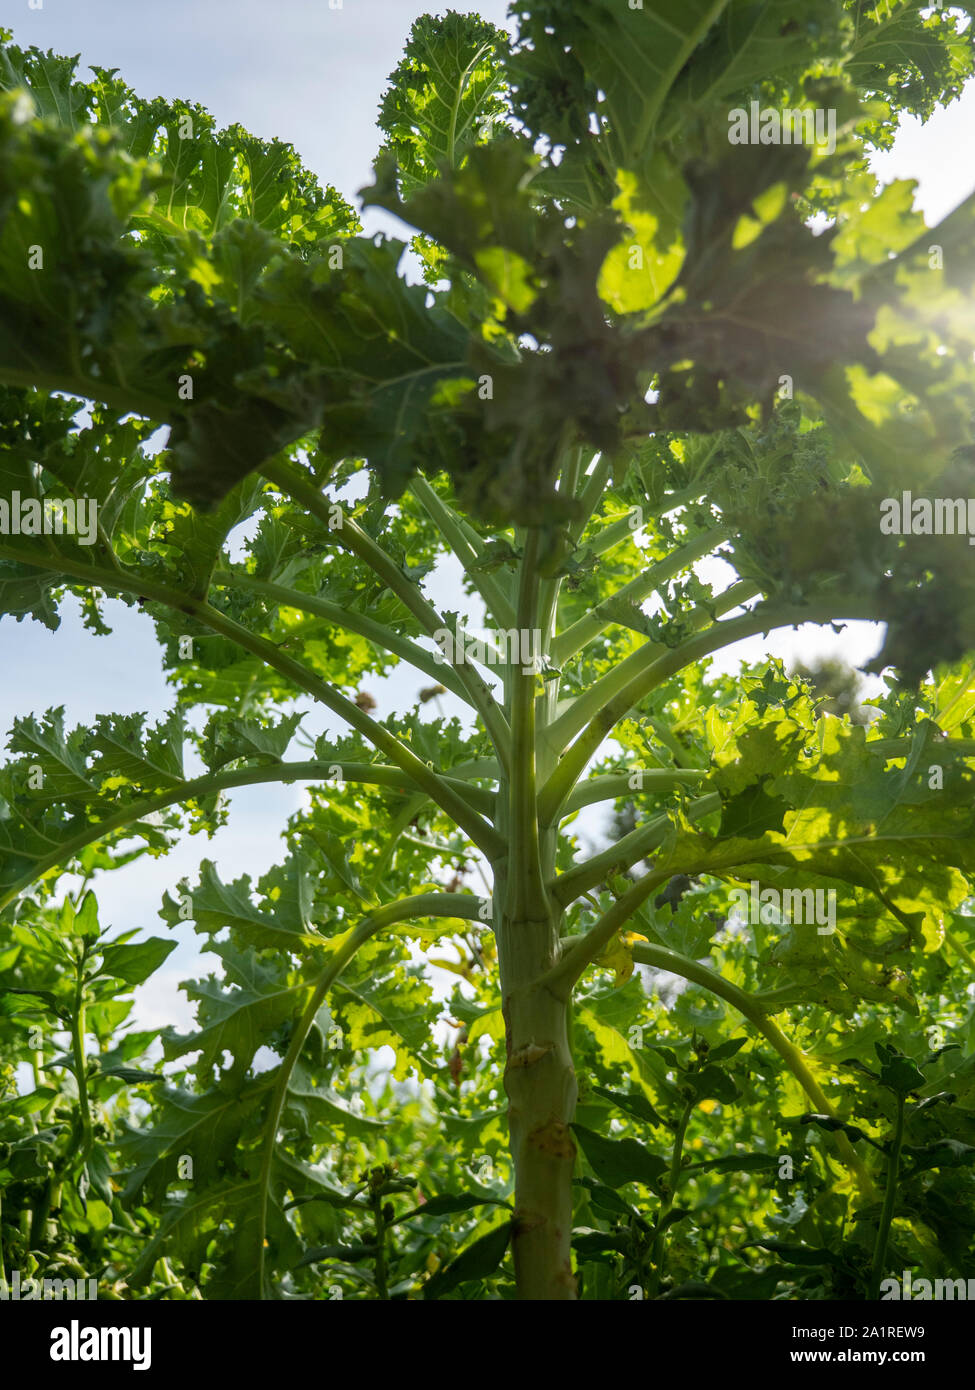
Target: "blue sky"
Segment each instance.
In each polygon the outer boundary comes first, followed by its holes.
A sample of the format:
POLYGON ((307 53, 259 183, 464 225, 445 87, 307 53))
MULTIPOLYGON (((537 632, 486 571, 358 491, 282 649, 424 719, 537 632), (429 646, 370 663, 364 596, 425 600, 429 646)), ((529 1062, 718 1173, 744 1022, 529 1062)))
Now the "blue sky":
MULTIPOLYGON (((415 17, 437 7, 410 0, 344 0, 341 9, 331 9, 327 0, 44 0, 36 10, 25 0, 0 0, 0 23, 13 29, 17 42, 81 56, 82 63, 114 68, 142 95, 194 99, 210 109, 222 126, 237 121, 258 136, 288 140, 324 183, 331 183, 351 201, 370 176, 378 101, 415 17)), ((96 712, 141 710, 157 718, 171 706, 150 621, 116 603, 108 604, 116 629, 108 639, 85 633, 70 602, 61 631, 55 636, 34 623, 0 622, 0 731, 9 729, 13 716, 64 704, 68 724, 89 723, 96 712)), ((161 896, 187 874, 194 881, 201 856, 215 858, 224 878, 263 871, 280 857, 279 832, 302 796, 296 789, 257 788, 236 793, 229 826, 212 843, 190 838, 168 860, 145 860, 99 883, 102 919, 120 930, 138 926, 165 933, 156 915, 161 896)), ((919 203, 934 222, 975 188, 975 91, 923 128, 912 122, 876 166, 881 178, 918 178, 919 203)), ((721 669, 733 669, 742 656, 757 660, 766 650, 789 658, 833 651, 852 661, 864 660, 880 646, 878 632, 858 623, 840 637, 810 629, 756 638, 722 655, 721 669)), ((196 972, 199 961, 189 929, 169 965, 140 996, 139 1015, 143 1026, 190 1022, 188 1007, 175 990, 178 981, 196 972)), ((382 715, 396 703, 411 704, 424 678, 409 674, 376 685, 382 715)), ((505 24, 506 0, 485 0, 476 10, 498 24, 505 24)), ((456 576, 448 570, 438 577, 437 589, 456 603, 456 576)), ((371 216, 368 227, 383 225, 371 216)))

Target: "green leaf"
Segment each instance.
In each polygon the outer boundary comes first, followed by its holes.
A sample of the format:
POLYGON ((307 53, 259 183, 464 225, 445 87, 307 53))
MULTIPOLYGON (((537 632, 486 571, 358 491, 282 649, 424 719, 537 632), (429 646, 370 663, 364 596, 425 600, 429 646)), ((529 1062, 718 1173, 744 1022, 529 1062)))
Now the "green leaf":
POLYGON ((13 1013, 22 1011, 15 1008, 15 1000, 10 996, 25 996, 38 999, 55 1015, 60 1016, 63 1006, 55 994, 51 991, 5 986, 0 993, 4 999, 5 1010, 13 1013))
POLYGON ((136 1068, 121 1066, 107 1066, 103 1064, 100 1069, 102 1076, 115 1077, 129 1085, 152 1084, 161 1084, 166 1080, 163 1075, 136 1068))
POLYGON ((103 1145, 94 1145, 85 1166, 85 1172, 90 1190, 96 1194, 107 1206, 112 1207, 115 1197, 111 1181, 113 1168, 109 1153, 103 1145))
POLYGON ((797 1245, 770 1239, 750 1242, 747 1244, 778 1254, 785 1263, 801 1266, 829 1266, 841 1269, 846 1263, 842 1257, 830 1250, 797 1245))
POLYGON ((881 1084, 901 1096, 917 1090, 926 1084, 926 1079, 918 1066, 894 1046, 878 1043, 874 1045, 881 1062, 879 1078, 881 1084))
POLYGON ((509 46, 506 32, 473 16, 450 11, 443 17, 422 16, 413 22, 402 59, 390 78, 391 85, 382 99, 378 124, 387 137, 387 148, 397 160, 402 189, 407 196, 448 169, 459 166, 468 148, 489 136, 492 121, 500 119, 507 109, 502 98, 504 79, 499 61, 509 46))
MULTIPOLYGON (((595 116, 607 133, 607 143, 617 164, 625 168, 637 168, 673 84, 690 56, 726 7, 728 0, 658 0, 638 10, 615 4, 610 0, 595 0, 583 8, 550 0, 530 0, 521 7, 523 31, 544 44, 544 25, 554 27, 554 40, 542 51, 553 69, 565 53, 571 52, 592 91, 600 93, 595 116)), ((524 64, 532 79, 532 88, 540 84, 541 74, 554 85, 556 73, 524 64)), ((586 109, 584 105, 575 118, 585 126, 586 109)), ((586 100, 581 91, 573 94, 577 101, 586 100)))
POLYGON ((682 1175, 706 1171, 721 1173, 765 1171, 778 1167, 778 1159, 776 1155, 758 1153, 732 1154, 719 1158, 686 1165, 681 1171, 682 1175))
POLYGON ((638 1182, 652 1189, 667 1168, 665 1160, 652 1153, 634 1139, 608 1139, 578 1124, 574 1124, 572 1128, 593 1171, 600 1182, 609 1187, 615 1188, 630 1182, 638 1182))
POLYGON ((721 1067, 708 1064, 699 1071, 685 1074, 682 1079, 684 1084, 692 1090, 696 1099, 700 1101, 709 1098, 714 1098, 725 1104, 733 1104, 742 1094, 730 1074, 721 1067))
POLYGON ((200 1077, 208 1076, 227 1052, 233 1060, 231 1075, 242 1079, 257 1050, 271 1034, 294 1017, 298 1010, 303 991, 287 980, 279 963, 263 960, 254 949, 243 950, 230 943, 215 942, 208 949, 223 962, 225 974, 222 981, 211 976, 186 987, 188 996, 198 1003, 199 1031, 179 1035, 171 1029, 163 1030, 162 1041, 167 1060, 200 1050, 200 1057, 196 1065, 200 1077))
POLYGON ((783 1278, 782 1271, 774 1268, 759 1272, 745 1271, 729 1266, 724 1266, 713 1273, 708 1285, 718 1294, 728 1299, 747 1299, 759 1301, 766 1301, 773 1298, 783 1278))
POLYGON ((621 1110, 654 1127, 664 1126, 666 1123, 646 1098, 638 1093, 622 1093, 597 1085, 592 1085, 592 1091, 621 1110))
POLYGON ((140 985, 161 966, 175 948, 177 943, 160 938, 151 938, 131 945, 109 945, 101 949, 102 961, 99 974, 121 979, 130 985, 140 985))
POLYGON ((613 1215, 623 1215, 646 1229, 647 1224, 635 1209, 614 1191, 590 1178, 574 1179, 576 1184, 588 1190, 590 1202, 600 1211, 613 1215))
POLYGON ((623 1252, 627 1249, 628 1242, 626 1236, 595 1231, 586 1231, 573 1235, 572 1247, 577 1253, 581 1260, 597 1259, 623 1252))
POLYGON ((350 1264, 376 1259, 377 1251, 376 1245, 333 1245, 313 1248, 305 1253, 294 1267, 298 1269, 327 1260, 350 1264))
MULTIPOLYGON (((212 861, 204 860, 201 865, 200 884, 189 894, 196 930, 213 937, 226 928, 231 927, 239 940, 258 949, 275 948, 288 950, 320 940, 311 923, 312 869, 308 859, 298 854, 263 878, 259 886, 265 898, 263 909, 254 905, 251 894, 251 880, 247 874, 230 885, 222 882, 212 861)), ((166 894, 161 916, 173 926, 182 920, 183 905, 166 894)))
POLYGON ((971 1166, 975 1161, 975 1146, 963 1143, 959 1140, 944 1137, 925 1146, 905 1145, 902 1153, 912 1161, 911 1172, 919 1172, 937 1168, 971 1166))
POLYGON ((505 1222, 477 1240, 442 1270, 438 1271, 424 1287, 424 1298, 428 1300, 438 1299, 465 1283, 485 1279, 494 1274, 504 1257, 511 1237, 511 1222, 505 1222))
POLYGON ((808 1113, 800 1117, 799 1124, 813 1124, 818 1128, 830 1133, 843 1132, 853 1143, 868 1137, 862 1129, 855 1125, 840 1120, 832 1116, 813 1113, 808 1113))
POLYGON ((430 1198, 421 1205, 396 1218, 394 1224, 417 1217, 438 1216, 448 1215, 470 1210, 482 1205, 495 1205, 504 1206, 508 1205, 503 1199, 487 1197, 479 1194, 468 1193, 466 1194, 440 1194, 430 1198))
POLYGON ((769 796, 764 789, 763 779, 724 801, 722 805, 722 816, 719 832, 722 836, 760 837, 769 831, 780 831, 784 829, 784 817, 789 808, 788 803, 782 798, 769 796))
POLYGON ((17 1097, 0 1105, 0 1114, 7 1116, 22 1116, 31 1114, 43 1108, 48 1102, 57 1097, 59 1093, 50 1087, 38 1086, 32 1091, 17 1097))
POLYGON ((712 1063, 727 1060, 738 1053, 750 1040, 746 1037, 727 1040, 715 1047, 709 1049, 707 1055, 708 1061, 712 1063))

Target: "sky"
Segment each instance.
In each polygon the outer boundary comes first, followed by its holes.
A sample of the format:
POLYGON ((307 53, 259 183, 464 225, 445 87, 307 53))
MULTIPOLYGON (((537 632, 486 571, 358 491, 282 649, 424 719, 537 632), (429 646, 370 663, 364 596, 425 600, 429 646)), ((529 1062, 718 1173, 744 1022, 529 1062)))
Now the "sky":
MULTIPOLYGON (((141 96, 193 99, 208 108, 221 126, 237 122, 258 136, 290 141, 323 184, 332 184, 352 203, 369 178, 378 142, 375 124, 377 105, 415 17, 444 7, 407 0, 288 0, 0 0, 0 24, 13 29, 16 42, 81 56, 81 63, 116 69, 141 96)), ((85 633, 69 600, 61 631, 52 635, 35 622, 0 621, 0 736, 16 716, 64 705, 67 725, 88 724, 96 713, 146 711, 159 718, 172 706, 150 620, 114 601, 106 605, 115 629, 109 638, 85 633)), ((224 879, 263 872, 281 858, 280 830, 303 796, 299 789, 264 787, 238 791, 233 798, 229 826, 208 842, 190 837, 166 860, 145 859, 98 881, 102 919, 120 931, 142 926, 157 935, 168 933, 156 915, 160 901, 185 875, 195 882, 200 858, 214 858, 224 879)), ((879 177, 917 179, 917 199, 931 223, 944 215, 975 188, 975 89, 923 127, 912 121, 903 129, 892 152, 875 161, 879 177)), ((757 660, 767 653, 808 662, 828 652, 860 664, 880 649, 881 630, 859 622, 839 636, 809 626, 743 642, 721 654, 716 669, 733 670, 742 659, 757 660)), ((190 1005, 177 991, 179 981, 204 970, 189 926, 168 964, 138 996, 139 1026, 191 1025, 190 1005)), ((369 687, 380 701, 379 716, 412 702, 425 677, 403 673, 369 687)), ((438 575, 431 597, 457 599, 459 574, 448 567, 438 575)), ((500 25, 506 24, 507 0, 481 0, 476 12, 500 25)), ((368 230, 390 230, 391 220, 371 209, 364 219, 368 230)), ((308 723, 316 732, 330 725, 317 715, 308 723)), ((588 821, 588 833, 599 834, 598 820, 588 821)), ((711 580, 721 565, 702 573, 711 580)))

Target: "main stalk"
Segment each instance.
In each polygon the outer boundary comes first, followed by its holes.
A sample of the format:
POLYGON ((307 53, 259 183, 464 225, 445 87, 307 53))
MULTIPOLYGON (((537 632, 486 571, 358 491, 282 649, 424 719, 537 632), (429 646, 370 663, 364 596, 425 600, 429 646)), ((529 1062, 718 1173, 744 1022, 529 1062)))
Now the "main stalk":
MULTIPOLYGON (((563 914, 545 887, 555 868, 558 827, 538 825, 537 778, 548 776, 547 755, 540 753, 540 738, 557 696, 555 681, 542 688, 536 675, 513 663, 505 671, 505 693, 512 738, 509 774, 499 794, 499 828, 508 845, 508 856, 494 864, 497 938, 506 1044, 505 1090, 508 1098, 509 1140, 515 1176, 515 1204, 512 1245, 519 1297, 526 1300, 572 1300, 577 1296, 571 1258, 574 1146, 571 1129, 578 1092, 568 1036, 568 997, 543 982, 558 959, 563 914)), ((547 647, 555 611, 538 579, 536 531, 525 538, 517 601, 518 626, 522 631, 540 629, 547 647)))
POLYGON ((575 1149, 570 1127, 574 1115, 577 1085, 569 1044, 567 1003, 536 982, 554 962, 558 931, 551 919, 503 922, 499 952, 507 1058, 504 1081, 509 1104, 509 1140, 515 1175, 515 1209, 512 1244, 519 1297, 528 1300, 573 1300, 577 1294, 571 1263, 572 1183, 575 1149))

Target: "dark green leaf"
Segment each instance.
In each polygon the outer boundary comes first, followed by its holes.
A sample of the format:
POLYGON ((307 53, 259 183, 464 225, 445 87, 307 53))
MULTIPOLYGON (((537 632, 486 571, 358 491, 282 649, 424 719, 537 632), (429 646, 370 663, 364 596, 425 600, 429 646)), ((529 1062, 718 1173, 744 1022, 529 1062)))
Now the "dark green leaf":
POLYGON ((428 1300, 440 1298, 466 1282, 488 1278, 497 1270, 507 1250, 511 1232, 511 1222, 505 1222, 477 1240, 445 1268, 437 1272, 425 1286, 424 1298, 428 1300))

